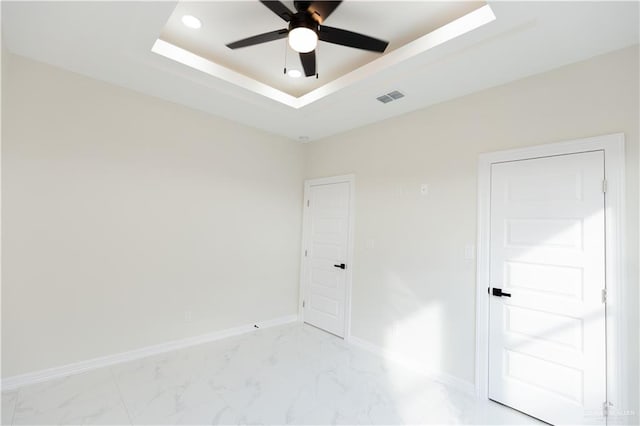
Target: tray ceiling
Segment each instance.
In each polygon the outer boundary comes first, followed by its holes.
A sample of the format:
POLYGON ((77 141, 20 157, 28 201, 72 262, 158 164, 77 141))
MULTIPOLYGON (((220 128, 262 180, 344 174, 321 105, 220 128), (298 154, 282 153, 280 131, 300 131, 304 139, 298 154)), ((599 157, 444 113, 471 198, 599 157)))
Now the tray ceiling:
MULTIPOLYGON (((289 47, 285 39, 234 50, 225 47, 228 43, 254 35, 285 28, 287 24, 258 1, 183 2, 178 3, 158 38, 163 41, 295 97, 299 97, 379 58, 382 54, 321 42, 316 50, 319 78, 311 77, 292 78, 284 74, 284 68, 302 70, 298 54, 289 47), (195 29, 185 26, 182 21, 184 15, 196 16, 202 23, 201 28, 195 29)), ((482 1, 435 2, 400 1, 394 2, 359 1, 344 1, 326 21, 327 25, 361 33, 390 42, 385 55, 485 5, 482 1)), ((293 1, 283 1, 290 10, 295 10, 293 1)))

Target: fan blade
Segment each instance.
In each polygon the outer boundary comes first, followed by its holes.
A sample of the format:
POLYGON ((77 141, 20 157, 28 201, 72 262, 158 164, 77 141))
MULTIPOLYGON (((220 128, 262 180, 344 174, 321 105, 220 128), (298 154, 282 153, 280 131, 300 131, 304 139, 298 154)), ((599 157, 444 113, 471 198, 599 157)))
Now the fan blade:
POLYGON ((322 24, 329 16, 343 1, 312 1, 309 6, 307 10, 314 18, 318 23, 322 24))
POLYGON ((321 25, 319 33, 319 39, 327 42, 355 48, 383 53, 388 45, 388 42, 361 34, 341 29, 321 25))
POLYGON ((260 0, 260 2, 281 18, 287 22, 289 22, 294 13, 287 8, 284 4, 279 1, 271 0, 260 0))
POLYGON ((226 46, 232 49, 235 49, 254 45, 272 41, 284 38, 286 38, 288 34, 288 29, 282 29, 274 31, 257 35, 228 44, 226 46))
POLYGON ((312 76, 316 74, 316 59, 315 50, 307 53, 299 53, 300 58, 306 77, 312 76))

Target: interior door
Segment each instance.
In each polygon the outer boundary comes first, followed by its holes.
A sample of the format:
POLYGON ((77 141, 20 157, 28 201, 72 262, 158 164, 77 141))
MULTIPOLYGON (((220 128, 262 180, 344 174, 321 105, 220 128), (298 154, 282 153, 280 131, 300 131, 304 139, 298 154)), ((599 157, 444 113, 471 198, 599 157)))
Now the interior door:
POLYGON ((344 337, 347 293, 347 263, 349 239, 351 187, 351 183, 347 181, 341 182, 312 184, 308 187, 305 238, 305 264, 303 313, 304 321, 338 336, 344 337))
POLYGON ((493 164, 491 171, 490 292, 489 369, 489 398, 553 424, 604 424, 603 404, 606 400, 606 351, 604 290, 605 286, 605 234, 604 153, 600 151, 493 164))

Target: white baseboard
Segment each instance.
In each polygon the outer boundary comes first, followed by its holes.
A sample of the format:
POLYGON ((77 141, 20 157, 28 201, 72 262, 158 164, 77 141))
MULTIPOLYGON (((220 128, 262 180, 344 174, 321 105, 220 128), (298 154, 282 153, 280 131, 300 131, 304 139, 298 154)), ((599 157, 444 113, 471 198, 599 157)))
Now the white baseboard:
POLYGON ((413 360, 410 360, 395 352, 387 350, 368 341, 352 336, 348 340, 349 343, 375 354, 383 358, 437 382, 448 386, 468 395, 475 397, 476 393, 475 385, 468 381, 459 378, 444 372, 431 370, 413 360))
POLYGON ((298 321, 298 315, 289 315, 269 320, 262 321, 192 337, 176 340, 132 350, 61 366, 18 375, 2 379, 2 391, 13 389, 27 385, 76 374, 95 369, 180 349, 247 333, 256 330, 255 325, 262 329, 298 321))

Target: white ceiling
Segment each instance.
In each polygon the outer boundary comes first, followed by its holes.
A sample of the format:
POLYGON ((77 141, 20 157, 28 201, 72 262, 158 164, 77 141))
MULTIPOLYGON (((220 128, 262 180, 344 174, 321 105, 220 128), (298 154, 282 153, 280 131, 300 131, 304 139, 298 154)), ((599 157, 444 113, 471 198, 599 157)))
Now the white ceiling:
MULTIPOLYGON (((12 2, 2 1, 3 44, 11 52, 135 90, 195 108, 273 133, 296 139, 302 136, 314 140, 431 105, 634 44, 639 42, 639 2, 488 2, 496 17, 494 21, 454 39, 366 75, 301 108, 292 108, 274 100, 151 52, 152 48, 177 6, 178 2, 12 2), (396 89, 403 91, 407 97, 387 104, 376 101, 375 97, 396 89)), ((332 26, 350 28, 376 36, 374 21, 393 16, 392 10, 406 3, 397 1, 380 2, 375 6, 376 15, 367 18, 368 23, 358 28, 338 19, 342 8, 362 6, 352 0, 340 6, 330 18, 332 26)), ((248 8, 249 3, 213 5, 248 8)), ((267 16, 270 12, 256 1, 255 7, 267 16)), ((226 39, 215 41, 223 44, 232 41, 226 39)))

